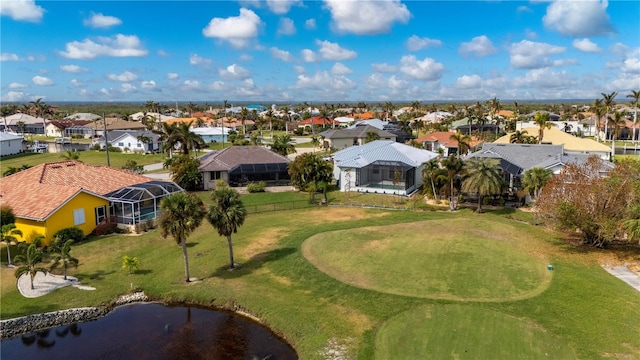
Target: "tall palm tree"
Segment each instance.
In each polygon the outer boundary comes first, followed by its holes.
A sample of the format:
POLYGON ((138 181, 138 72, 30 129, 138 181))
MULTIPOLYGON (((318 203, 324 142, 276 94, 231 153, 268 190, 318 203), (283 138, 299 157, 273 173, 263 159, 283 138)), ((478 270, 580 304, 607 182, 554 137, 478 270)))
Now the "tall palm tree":
POLYGON ((36 244, 32 243, 26 248, 26 252, 23 254, 15 256, 15 261, 22 264, 16 269, 14 274, 16 278, 20 278, 24 274, 30 274, 30 281, 31 289, 34 290, 33 280, 37 272, 42 272, 46 274, 49 270, 38 265, 42 260, 43 256, 42 252, 38 251, 36 244))
POLYGON ((522 180, 522 184, 526 190, 534 196, 534 200, 538 198, 542 189, 546 184, 548 180, 552 177, 553 171, 549 169, 544 169, 539 167, 535 167, 525 171, 522 180))
POLYGON ((179 192, 162 198, 160 205, 162 212, 159 219, 159 226, 163 237, 171 236, 182 249, 185 269, 186 282, 190 282, 188 255, 186 245, 187 238, 195 229, 199 227, 206 213, 206 209, 201 199, 195 196, 185 192, 179 192))
POLYGON ((295 147, 292 142, 291 136, 288 133, 283 135, 274 135, 271 146, 272 151, 281 155, 286 156, 295 152, 295 147))
POLYGON ((596 130, 595 139, 597 141, 599 141, 599 136, 601 120, 603 116, 604 116, 606 111, 605 107, 604 107, 601 99, 596 99, 591 107, 592 112, 594 113, 596 118, 595 121, 595 126, 596 130))
MULTIPOLYGON (((603 93, 601 93, 604 107, 605 107, 607 116, 613 108, 615 104, 614 98, 619 94, 617 92, 613 92, 609 94, 603 93)), ((605 140, 608 139, 608 125, 605 125, 605 140)))
POLYGON ((67 280, 67 269, 69 264, 77 268, 78 264, 78 259, 70 255, 71 247, 74 241, 70 239, 63 243, 63 239, 59 238, 53 243, 52 249, 54 253, 53 258, 53 262, 50 268, 52 271, 56 268, 62 263, 63 268, 64 280, 67 280))
POLYGON ((43 126, 43 134, 47 135, 46 134, 46 117, 54 114, 50 106, 42 101, 42 98, 38 98, 37 100, 30 102, 32 108, 35 112, 35 116, 42 118, 43 126))
POLYGON ((206 219, 217 231, 220 236, 225 236, 229 247, 230 265, 231 269, 235 268, 234 255, 233 257, 232 233, 237 233, 237 229, 243 224, 247 215, 247 211, 243 204, 239 194, 236 190, 220 183, 211 193, 210 196, 213 203, 210 207, 206 215, 206 219))
POLYGON ((463 163, 461 159, 451 154, 448 158, 442 160, 441 165, 447 170, 447 174, 448 182, 450 187, 449 192, 449 200, 450 210, 453 211, 457 209, 457 195, 454 190, 455 190, 455 181, 458 176, 461 172, 463 168, 463 163))
POLYGON ((497 135, 499 126, 502 120, 501 119, 497 114, 498 114, 501 109, 502 111, 502 104, 501 106, 500 101, 496 96, 492 99, 487 101, 487 104, 490 110, 491 118, 491 119, 495 124, 496 127, 495 132, 497 135))
MULTIPOLYGON (((181 151, 183 155, 189 155, 190 150, 196 150, 203 147, 205 145, 204 141, 201 136, 190 131, 193 121, 187 123, 179 123, 176 127, 175 132, 172 133, 173 137, 173 141, 180 144, 181 151)), ((223 138, 224 140, 224 133, 223 138)))
POLYGON ((528 135, 526 134, 528 134, 527 130, 516 130, 515 132, 510 135, 510 143, 514 143, 518 144, 527 143, 526 139, 528 135))
POLYGON ((619 136, 622 130, 622 128, 626 128, 625 113, 621 111, 616 111, 613 113, 613 117, 608 117, 608 126, 612 127, 611 133, 612 141, 615 141, 619 136))
POLYGON ((636 139, 636 126, 638 119, 637 120, 639 102, 640 98, 640 90, 632 90, 630 94, 626 95, 627 98, 631 98, 633 99, 632 104, 635 108, 634 113, 633 129, 632 140, 635 141, 636 139))
POLYGON ((14 223, 10 223, 8 224, 2 225, 1 230, 1 242, 6 243, 7 250, 8 266, 12 265, 11 261, 10 248, 12 242, 17 242, 16 236, 22 237, 23 235, 22 231, 18 229, 14 223))
POLYGON ((450 140, 458 142, 457 143, 457 148, 458 154, 456 156, 461 157, 463 152, 465 153, 469 151, 471 138, 469 135, 463 134, 459 131, 457 133, 450 136, 450 140))
POLYGON ((539 126, 538 139, 538 144, 542 144, 544 134, 544 130, 545 128, 550 129, 553 123, 549 121, 549 113, 545 112, 537 112, 534 117, 534 121, 537 126, 539 126))
POLYGON ((239 113, 239 116, 240 118, 243 131, 243 137, 246 133, 246 121, 249 115, 248 109, 246 107, 242 107, 239 113))
POLYGON ((422 175, 423 179, 428 178, 430 181, 432 189, 432 195, 433 193, 434 200, 438 200, 438 195, 436 191, 435 184, 435 177, 437 176, 440 169, 440 166, 437 159, 434 158, 428 161, 422 171, 422 175))
POLYGON ((499 160, 491 158, 474 158, 465 162, 463 171, 465 176, 462 185, 462 190, 465 192, 476 193, 478 196, 478 203, 477 212, 481 212, 482 201, 484 196, 496 194, 500 193, 503 187, 504 182, 501 174, 501 170, 499 160))

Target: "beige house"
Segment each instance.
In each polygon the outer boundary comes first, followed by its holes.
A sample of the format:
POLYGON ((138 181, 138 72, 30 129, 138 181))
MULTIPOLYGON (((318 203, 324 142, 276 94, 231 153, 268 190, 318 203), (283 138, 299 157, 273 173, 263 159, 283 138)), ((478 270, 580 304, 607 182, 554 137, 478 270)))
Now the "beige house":
POLYGON ((394 134, 367 124, 362 125, 358 125, 354 127, 345 129, 335 129, 327 130, 319 134, 323 139, 323 143, 322 145, 324 148, 343 149, 356 145, 365 145, 369 133, 375 133, 379 138, 379 140, 391 140, 395 142, 398 137, 394 134))

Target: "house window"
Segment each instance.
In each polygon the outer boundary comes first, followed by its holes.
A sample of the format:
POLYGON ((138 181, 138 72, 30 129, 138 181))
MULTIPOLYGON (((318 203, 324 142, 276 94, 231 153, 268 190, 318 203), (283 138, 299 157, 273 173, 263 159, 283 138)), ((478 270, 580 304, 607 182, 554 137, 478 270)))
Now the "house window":
POLYGON ((100 224, 100 223, 106 219, 106 206, 95 207, 96 221, 96 225, 100 224))
POLYGON ((219 171, 212 171, 211 170, 210 175, 211 180, 217 180, 221 178, 221 172, 219 171))
POLYGON ((373 166, 372 170, 372 174, 379 174, 379 167, 377 166, 373 166))
POLYGON ((119 147, 123 147, 124 145, 124 143, 123 142, 119 142, 118 145, 119 147))
POLYGON ((73 211, 74 219, 74 226, 81 225, 85 223, 85 211, 82 207, 81 209, 76 209, 73 211))
POLYGON ((140 148, 142 147, 142 144, 141 143, 137 143, 137 147, 140 148))

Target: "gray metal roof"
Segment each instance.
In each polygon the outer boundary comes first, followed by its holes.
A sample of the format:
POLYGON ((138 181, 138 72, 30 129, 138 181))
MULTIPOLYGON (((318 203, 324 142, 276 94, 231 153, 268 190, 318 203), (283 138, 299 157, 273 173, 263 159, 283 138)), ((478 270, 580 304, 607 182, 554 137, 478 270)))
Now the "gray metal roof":
POLYGON ((334 163, 337 167, 344 168, 361 168, 373 163, 382 161, 389 162, 399 162, 414 167, 418 167, 422 164, 438 156, 436 153, 429 151, 402 144, 389 140, 378 140, 359 146, 353 146, 337 152, 333 154, 334 163))
POLYGON ((387 138, 391 139, 395 139, 396 135, 387 131, 379 129, 373 126, 369 125, 359 125, 354 127, 343 129, 334 129, 323 131, 320 135, 328 139, 335 139, 346 138, 350 139, 355 138, 366 138, 368 132, 375 133, 383 139, 387 138))

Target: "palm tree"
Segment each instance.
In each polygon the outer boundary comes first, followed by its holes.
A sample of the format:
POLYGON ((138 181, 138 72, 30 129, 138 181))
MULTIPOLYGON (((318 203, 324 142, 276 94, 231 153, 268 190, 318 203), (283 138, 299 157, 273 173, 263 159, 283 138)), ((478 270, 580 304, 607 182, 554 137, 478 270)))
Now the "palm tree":
MULTIPOLYGON (((190 150, 196 150, 200 148, 204 147, 205 143, 201 136, 190 131, 193 121, 188 122, 190 123, 181 123, 177 124, 175 132, 172 133, 173 137, 173 141, 180 144, 181 151, 183 155, 189 155, 190 150)), ((223 138, 224 140, 224 133, 223 138)))
MULTIPOLYGON (((607 117, 609 113, 613 108, 615 104, 614 98, 619 94, 617 92, 613 92, 609 94, 603 93, 601 93, 602 96, 603 104, 606 110, 607 117)), ((608 139, 608 125, 605 125, 605 140, 608 139)))
POLYGON ((32 104, 30 108, 35 110, 35 116, 38 117, 42 118, 43 126, 43 134, 46 134, 46 117, 53 114, 51 107, 45 103, 41 101, 43 99, 41 98, 36 99, 38 100, 32 101, 29 103, 32 104))
POLYGON ((14 273, 16 278, 20 278, 24 274, 29 274, 31 282, 30 282, 32 291, 34 289, 33 280, 37 272, 42 272, 46 274, 49 270, 43 267, 39 267, 38 265, 42 260, 43 254, 37 250, 36 244, 32 243, 27 248, 25 253, 15 257, 15 261, 23 264, 17 268, 14 273))
POLYGON ((459 130, 457 133, 450 136, 450 140, 458 142, 457 143, 458 158, 459 157, 461 157, 463 152, 468 152, 470 148, 470 144, 471 138, 469 135, 464 134, 464 136, 459 130))
POLYGON ((601 99, 596 99, 593 104, 591 108, 591 109, 594 113, 596 117, 595 121, 596 123, 596 129, 595 140, 599 142, 599 136, 601 119, 605 114, 606 110, 604 107, 601 99))
POLYGON ((612 138, 612 141, 615 141, 619 136, 622 129, 621 128, 626 128, 625 113, 621 111, 617 111, 613 113, 614 117, 608 117, 608 123, 612 128, 611 134, 612 138))
POLYGON ((200 198, 185 192, 180 192, 164 197, 161 201, 160 206, 162 210, 159 220, 159 226, 161 231, 161 235, 165 238, 170 235, 182 248, 185 270, 186 282, 190 282, 188 258, 186 243, 187 237, 201 224, 206 212, 205 206, 200 198))
POLYGON ((1 230, 1 241, 6 244, 7 250, 8 266, 12 266, 11 259, 10 250, 10 246, 12 242, 17 242, 16 236, 22 237, 23 235, 22 231, 18 229, 14 223, 10 223, 8 224, 2 225, 1 230))
POLYGON ((537 112, 534 117, 534 121, 539 127, 538 140, 538 144, 541 144, 543 140, 544 132, 544 128, 550 129, 553 123, 549 121, 549 113, 545 112, 537 112))
POLYGON ((428 178, 430 181, 432 189, 432 193, 435 201, 439 200, 438 198, 435 186, 435 178, 440 170, 440 166, 437 159, 434 158, 428 161, 422 171, 422 178, 428 178))
POLYGON ((67 268, 69 264, 77 268, 78 264, 78 259, 70 256, 71 246, 74 241, 70 239, 62 243, 63 239, 59 238, 54 243, 52 247, 52 251, 54 252, 53 259, 53 263, 49 269, 54 270, 62 262, 63 268, 64 280, 67 280, 67 268))
POLYGON ((246 133, 246 121, 249 115, 248 109, 246 107, 242 107, 242 108, 239 113, 240 118, 242 126, 243 132, 243 137, 246 133))
POLYGON ((20 131, 22 136, 24 137, 25 122, 23 121, 18 121, 17 120, 16 125, 20 131))
POLYGON ((442 165, 447 171, 447 176, 450 188, 449 191, 449 200, 450 210, 453 211, 457 209, 457 199, 456 195, 454 191, 455 187, 454 185, 456 177, 459 175, 463 168, 463 164, 462 160, 458 156, 451 155, 447 158, 442 160, 442 165))
POLYGON ((639 102, 640 96, 640 90, 632 90, 630 94, 626 95, 626 97, 631 98, 633 99, 632 104, 635 108, 634 113, 633 131, 632 140, 635 141, 636 139, 636 126, 638 119, 637 120, 639 102))
POLYGON ((527 143, 526 138, 528 137, 527 133, 528 134, 527 130, 518 130, 516 131, 510 135, 510 143, 514 143, 518 144, 527 143))
POLYGON ((502 121, 498 114, 501 109, 502 111, 502 107, 499 100, 496 96, 494 98, 488 101, 487 101, 490 111, 492 121, 494 121, 496 126, 495 132, 496 134, 498 133, 498 129, 501 122, 502 121))
POLYGON ((65 152, 61 154, 61 156, 60 157, 66 160, 72 161, 78 161, 80 156, 78 152, 76 151, 69 150, 65 150, 65 152))
POLYGON ((380 139, 380 135, 378 133, 371 131, 366 133, 365 142, 366 143, 367 143, 378 140, 380 139))
POLYGON ((475 158, 465 162, 463 171, 465 176, 462 186, 462 190, 466 192, 475 193, 478 195, 478 203, 477 212, 480 213, 482 204, 483 197, 488 195, 499 194, 502 190, 504 181, 501 175, 501 170, 499 160, 491 158, 475 158))
POLYGON ((319 146, 320 145, 320 141, 318 137, 319 136, 313 135, 311 136, 311 140, 310 142, 313 147, 313 152, 315 152, 315 148, 319 146))
POLYGON ((220 236, 225 236, 229 247, 230 265, 231 269, 235 268, 233 253, 233 248, 231 234, 237 232, 238 227, 243 224, 247 215, 247 212, 237 191, 221 183, 219 186, 217 185, 210 195, 213 202, 206 216, 207 221, 215 228, 220 236))
POLYGON ((290 154, 295 152, 295 147, 292 142, 291 136, 287 134, 282 135, 273 135, 273 141, 271 145, 271 150, 283 156, 286 156, 290 154))
POLYGON ((525 171, 522 180, 522 184, 526 190, 534 196, 534 200, 538 198, 542 189, 546 184, 548 180, 552 177, 553 171, 549 169, 544 169, 539 167, 535 167, 525 171))

